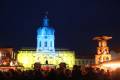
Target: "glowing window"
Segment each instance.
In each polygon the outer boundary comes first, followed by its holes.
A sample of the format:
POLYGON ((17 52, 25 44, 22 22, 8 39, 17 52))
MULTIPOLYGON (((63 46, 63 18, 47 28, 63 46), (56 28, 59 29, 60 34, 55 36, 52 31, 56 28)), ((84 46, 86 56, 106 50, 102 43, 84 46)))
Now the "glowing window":
POLYGON ((109 61, 109 57, 107 57, 106 59, 107 63, 109 61))

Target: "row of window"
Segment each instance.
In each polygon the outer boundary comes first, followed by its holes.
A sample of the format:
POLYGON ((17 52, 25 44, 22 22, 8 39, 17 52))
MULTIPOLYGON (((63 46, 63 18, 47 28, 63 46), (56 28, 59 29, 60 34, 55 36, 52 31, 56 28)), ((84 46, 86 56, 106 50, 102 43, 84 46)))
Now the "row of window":
POLYGON ((83 60, 81 61, 76 61, 77 64, 93 64, 95 62, 92 61, 88 61, 84 60, 86 61, 83 60))
MULTIPOLYGON (((48 46, 48 42, 46 40, 44 43, 44 47, 47 47, 48 46)), ((41 47, 42 45, 40 40, 39 46, 41 47)), ((50 43, 50 47, 52 47, 52 40, 50 43)))

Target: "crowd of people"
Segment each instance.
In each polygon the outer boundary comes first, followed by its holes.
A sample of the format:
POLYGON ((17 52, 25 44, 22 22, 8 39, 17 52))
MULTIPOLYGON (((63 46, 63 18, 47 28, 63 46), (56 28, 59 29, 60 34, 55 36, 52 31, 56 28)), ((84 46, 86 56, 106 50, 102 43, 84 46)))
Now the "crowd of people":
POLYGON ((56 68, 58 69, 44 70, 40 69, 28 70, 23 71, 19 70, 14 70, 10 69, 10 70, 5 72, 5 71, 3 72, 2 70, 0 73, 0 80, 120 80, 120 69, 118 69, 114 71, 110 72, 109 70, 106 71, 102 69, 97 68, 87 67, 81 68, 81 66, 74 65, 73 69, 71 70, 64 67, 56 68))

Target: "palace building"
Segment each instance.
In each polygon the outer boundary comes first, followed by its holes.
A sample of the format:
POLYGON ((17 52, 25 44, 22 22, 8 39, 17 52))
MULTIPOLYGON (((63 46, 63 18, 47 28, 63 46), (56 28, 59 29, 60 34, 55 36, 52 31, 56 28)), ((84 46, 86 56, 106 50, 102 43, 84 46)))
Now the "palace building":
POLYGON ((14 54, 14 52, 13 48, 0 48, 0 66, 3 65, 7 65, 12 66, 19 65, 23 66, 23 67, 28 69, 32 69, 34 68, 34 64, 37 63, 41 64, 41 67, 47 66, 54 67, 59 67, 60 62, 61 63, 65 63, 67 66, 67 68, 73 68, 74 65, 86 65, 97 64, 99 65, 101 63, 110 61, 112 59, 109 51, 109 47, 107 45, 107 41, 113 37, 104 36, 96 37, 95 36, 93 40, 97 40, 98 41, 97 54, 95 54, 95 58, 93 58, 93 56, 80 56, 75 55, 75 52, 67 49, 57 49, 55 46, 55 32, 54 28, 49 25, 49 20, 47 16, 45 16, 42 21, 42 25, 37 29, 36 41, 37 40, 36 48, 23 48, 17 51, 17 55, 14 54), (16 65, 13 65, 14 64, 16 65))
POLYGON ((75 52, 73 51, 62 49, 56 49, 55 46, 55 31, 49 24, 49 20, 47 16, 46 15, 43 19, 42 26, 37 29, 37 48, 31 48, 33 49, 29 48, 25 49, 25 48, 18 51, 17 60, 20 64, 27 68, 32 68, 34 63, 39 62, 39 63, 45 65, 43 64, 48 64, 53 65, 57 67, 59 66, 59 64, 63 62, 67 64, 67 67, 72 68, 75 63, 75 52))

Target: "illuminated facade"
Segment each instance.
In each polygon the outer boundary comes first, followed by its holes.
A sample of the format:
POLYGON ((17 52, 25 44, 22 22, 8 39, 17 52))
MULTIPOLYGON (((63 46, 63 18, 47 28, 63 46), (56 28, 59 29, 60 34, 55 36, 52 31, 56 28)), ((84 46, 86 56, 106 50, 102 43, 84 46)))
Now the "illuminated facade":
POLYGON ((42 52, 37 53, 34 49, 33 51, 27 50, 19 50, 17 57, 19 63, 23 65, 24 67, 29 68, 33 68, 34 63, 36 62, 40 62, 42 64, 46 64, 46 59, 48 62, 48 64, 52 64, 56 66, 57 68, 58 66, 61 62, 65 62, 68 66, 70 68, 72 68, 75 63, 75 55, 74 51, 64 50, 56 50, 56 54, 55 55, 51 54, 47 53, 49 54, 44 54, 46 53, 42 52))
POLYGON ((5 65, 3 66, 8 65, 10 64, 8 63, 10 63, 13 58, 14 60, 14 57, 13 48, 0 48, 0 65, 5 65))
POLYGON ((54 53, 55 52, 54 43, 54 29, 50 27, 49 26, 49 22, 48 22, 49 20, 46 15, 43 20, 43 24, 42 27, 40 27, 37 31, 37 52, 42 52, 40 51, 45 52, 50 52, 54 53))
POLYGON ((101 62, 106 62, 111 60, 111 55, 109 51, 109 47, 107 45, 107 40, 111 39, 113 37, 104 36, 100 36, 102 37, 96 37, 92 40, 97 40, 98 41, 97 54, 95 56, 95 63, 98 64, 103 63, 101 62))
POLYGON ((35 49, 26 49, 28 50, 24 49, 18 51, 18 53, 17 58, 18 62, 26 68, 33 68, 34 63, 39 62, 41 64, 51 64, 56 66, 57 68, 58 66, 61 62, 62 62, 66 63, 69 68, 72 68, 75 63, 75 53, 74 51, 64 50, 55 50, 54 41, 55 41, 54 32, 55 32, 53 28, 49 27, 49 23, 48 22, 49 20, 46 15, 43 19, 43 23, 42 27, 38 28, 37 33, 37 48, 35 49))
POLYGON ((3 66, 8 65, 9 65, 12 60, 15 59, 15 54, 14 56, 13 48, 0 48, 0 65, 5 65, 3 66))

